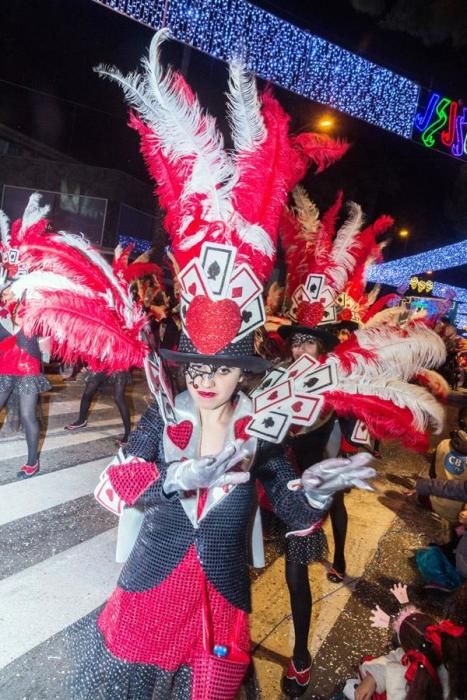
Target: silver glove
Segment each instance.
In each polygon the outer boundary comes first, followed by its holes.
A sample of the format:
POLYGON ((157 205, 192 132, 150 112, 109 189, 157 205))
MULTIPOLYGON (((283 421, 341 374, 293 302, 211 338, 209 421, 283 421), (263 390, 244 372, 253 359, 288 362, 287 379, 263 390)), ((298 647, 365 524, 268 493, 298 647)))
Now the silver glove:
POLYGON ((362 452, 348 458, 333 458, 324 460, 306 469, 303 473, 301 479, 301 485, 311 506, 317 509, 327 509, 331 504, 333 495, 337 492, 353 486, 362 489, 372 491, 372 487, 366 481, 376 476, 376 471, 368 466, 372 460, 372 455, 362 452))
POLYGON ((178 491, 189 491, 201 488, 209 488, 233 484, 239 484, 247 482, 251 476, 245 471, 229 471, 234 467, 247 459, 251 455, 241 439, 229 444, 217 455, 171 463, 168 469, 163 488, 166 494, 178 491))

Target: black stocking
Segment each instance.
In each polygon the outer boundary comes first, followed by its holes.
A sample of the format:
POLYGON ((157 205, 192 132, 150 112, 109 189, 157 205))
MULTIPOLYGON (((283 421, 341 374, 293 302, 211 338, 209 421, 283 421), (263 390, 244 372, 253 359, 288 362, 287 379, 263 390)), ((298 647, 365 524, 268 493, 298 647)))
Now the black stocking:
POLYGON ((91 402, 99 387, 102 382, 102 378, 98 376, 89 379, 86 383, 85 389, 81 398, 80 404, 79 415, 77 420, 77 424, 83 424, 87 419, 89 409, 91 402))
POLYGON ((295 638, 293 657, 297 670, 302 670, 309 666, 310 660, 308 649, 308 638, 311 620, 312 604, 312 599, 310 586, 308 576, 308 566, 305 564, 300 564, 286 559, 286 580, 289 591, 295 638))
POLYGON ((36 413, 36 409, 38 398, 38 393, 32 394, 20 394, 19 399, 19 408, 21 423, 25 432, 28 451, 28 457, 27 464, 33 466, 37 462, 38 456, 39 433, 40 431, 36 413))
POLYGON ((5 406, 11 393, 11 389, 6 391, 0 392, 0 410, 5 406))
POLYGON ((125 399, 125 384, 121 382, 116 382, 114 386, 114 399, 117 406, 119 410, 123 423, 124 429, 124 435, 122 439, 123 443, 127 441, 131 428, 130 418, 129 411, 127 403, 125 399))
POLYGON ((333 565, 334 569, 340 573, 345 573, 346 568, 345 551, 344 553, 347 530, 348 520, 348 516, 344 500, 344 492, 337 492, 334 496, 332 505, 330 511, 330 515, 334 540, 334 556, 333 565))

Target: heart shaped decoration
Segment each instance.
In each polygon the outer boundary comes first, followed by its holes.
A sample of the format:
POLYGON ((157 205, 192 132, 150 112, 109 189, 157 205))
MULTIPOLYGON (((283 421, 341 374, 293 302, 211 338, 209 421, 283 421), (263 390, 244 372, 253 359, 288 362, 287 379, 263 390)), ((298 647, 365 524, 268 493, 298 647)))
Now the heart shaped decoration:
POLYGON ((196 284, 194 281, 188 288, 188 292, 192 295, 194 296, 196 294, 197 288, 196 284))
POLYGON ((241 439, 245 440, 249 438, 248 434, 246 432, 247 427, 251 421, 251 416, 245 416, 238 419, 235 423, 234 427, 234 431, 235 439, 241 439))
POLYGON ((185 325, 187 333, 198 351, 204 354, 214 355, 226 347, 236 336, 241 324, 240 310, 236 303, 228 299, 214 301, 206 296, 196 296, 192 301, 186 314, 185 325))
POLYGON ((193 426, 191 422, 187 420, 175 425, 167 425, 167 434, 171 441, 178 447, 182 450, 186 448, 191 438, 193 431, 193 426))
POLYGON ((303 301, 299 306, 297 316, 298 323, 305 325, 311 328, 320 323, 324 314, 324 308, 322 303, 318 301, 312 302, 303 301))
POLYGON ((293 412, 295 413, 299 413, 302 409, 303 405, 303 402, 301 401, 296 401, 291 407, 293 412))
POLYGON ((114 496, 114 492, 113 489, 109 488, 108 488, 105 493, 109 501, 113 501, 114 496))

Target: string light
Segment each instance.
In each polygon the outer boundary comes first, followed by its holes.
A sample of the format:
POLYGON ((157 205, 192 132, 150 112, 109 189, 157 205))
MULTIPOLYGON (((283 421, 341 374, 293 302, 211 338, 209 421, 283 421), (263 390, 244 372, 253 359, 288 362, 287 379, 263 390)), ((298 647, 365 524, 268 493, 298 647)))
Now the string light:
POLYGON ((291 24, 244 0, 146 0, 93 0, 155 29, 160 28, 164 22, 171 30, 174 38, 221 60, 227 61, 238 57, 257 75, 309 99, 326 105, 406 138, 411 138, 414 118, 417 110, 420 88, 418 84, 291 24))
POLYGON ((145 240, 122 234, 119 234, 118 239, 118 243, 121 247, 125 248, 130 245, 134 246, 133 247, 133 252, 142 253, 146 251, 151 248, 152 244, 150 241, 145 240))
POLYGON ((368 280, 374 282, 378 282, 396 286, 406 283, 412 275, 422 273, 428 269, 432 271, 450 269, 459 266, 467 264, 467 246, 464 240, 463 242, 450 245, 428 251, 396 260, 372 266, 368 271, 368 280))

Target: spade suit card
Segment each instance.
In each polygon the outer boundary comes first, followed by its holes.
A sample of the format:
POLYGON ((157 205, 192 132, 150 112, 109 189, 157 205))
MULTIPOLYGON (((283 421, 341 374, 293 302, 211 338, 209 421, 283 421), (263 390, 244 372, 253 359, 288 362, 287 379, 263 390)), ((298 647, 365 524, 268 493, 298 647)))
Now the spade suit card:
POLYGON ((334 362, 328 360, 326 363, 310 370, 301 375, 294 383, 294 395, 310 395, 320 393, 332 389, 337 386, 337 370, 334 362))
POLYGON ((262 413, 253 417, 253 419, 246 429, 246 432, 250 435, 270 442, 281 443, 285 437, 291 424, 291 415, 285 410, 274 410, 262 413))
POLYGON ((235 340, 237 341, 249 334, 257 328, 263 325, 265 321, 265 311, 263 301, 261 296, 258 296, 241 311, 241 316, 242 322, 238 333, 235 340))
POLYGON ((209 288, 210 295, 213 299, 226 297, 232 274, 235 259, 236 251, 235 247, 208 242, 210 243, 204 243, 201 249, 201 266, 209 288))
POLYGON ((307 278, 304 287, 306 295, 310 301, 314 301, 319 299, 323 288, 325 284, 325 276, 320 274, 310 274, 307 278))

